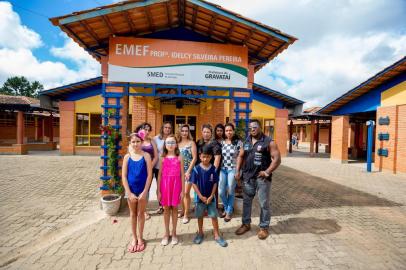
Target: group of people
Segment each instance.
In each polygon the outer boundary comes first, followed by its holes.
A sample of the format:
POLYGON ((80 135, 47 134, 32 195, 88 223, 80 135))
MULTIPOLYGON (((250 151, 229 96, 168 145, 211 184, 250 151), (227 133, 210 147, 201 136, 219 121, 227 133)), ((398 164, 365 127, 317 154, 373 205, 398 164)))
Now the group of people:
POLYGON ((272 173, 279 165, 281 161, 280 154, 277 146, 272 139, 264 134, 259 121, 251 120, 249 124, 249 135, 243 143, 235 133, 235 126, 231 123, 219 124, 213 129, 210 124, 203 124, 201 132, 201 139, 195 143, 187 124, 181 126, 179 131, 176 135, 171 132, 173 128, 170 122, 164 122, 158 135, 152 138, 148 135, 153 130, 149 123, 140 124, 131 135, 130 133, 128 152, 124 157, 122 169, 122 179, 130 211, 132 233, 133 237, 128 247, 128 252, 140 252, 144 250, 146 245, 143 235, 145 220, 150 217, 146 210, 151 182, 154 177, 157 181, 157 196, 160 207, 157 213, 163 213, 165 230, 161 245, 175 245, 179 243, 176 229, 178 218, 182 218, 182 224, 188 224, 191 219, 191 189, 194 188, 193 210, 198 222, 198 231, 193 241, 196 245, 204 241, 203 224, 204 216, 211 218, 214 236, 214 240, 222 247, 228 246, 226 240, 221 236, 219 228, 218 217, 224 218, 225 223, 233 219, 235 191, 237 183, 242 186, 243 196, 243 203, 242 224, 235 233, 240 236, 250 230, 252 203, 253 199, 257 193, 261 208, 258 238, 263 240, 268 237, 271 214, 270 203, 270 194, 272 173), (222 200, 223 208, 219 209, 218 196, 222 200))

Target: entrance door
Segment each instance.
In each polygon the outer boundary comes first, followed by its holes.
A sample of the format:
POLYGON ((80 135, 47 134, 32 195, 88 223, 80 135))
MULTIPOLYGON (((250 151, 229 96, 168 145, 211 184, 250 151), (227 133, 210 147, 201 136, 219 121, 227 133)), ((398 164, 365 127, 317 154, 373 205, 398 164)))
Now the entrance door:
POLYGON ((195 140, 196 138, 196 128, 197 120, 196 116, 180 115, 163 115, 163 122, 167 122, 165 121, 171 122, 171 123, 174 128, 174 134, 178 134, 177 133, 180 129, 182 125, 187 124, 190 126, 190 130, 192 135, 195 140))

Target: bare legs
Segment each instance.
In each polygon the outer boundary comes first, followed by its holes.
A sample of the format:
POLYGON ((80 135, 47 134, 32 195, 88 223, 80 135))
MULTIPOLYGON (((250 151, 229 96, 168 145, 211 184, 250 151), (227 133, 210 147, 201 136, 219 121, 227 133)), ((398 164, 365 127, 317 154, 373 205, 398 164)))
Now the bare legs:
MULTIPOLYGON (((214 238, 217 239, 219 238, 220 234, 219 235, 219 230, 218 219, 216 218, 211 218, 212 222, 214 238)), ((203 235, 203 217, 199 217, 201 218, 198 218, 198 233, 199 235, 203 235)))
POLYGON ((136 202, 130 202, 130 200, 128 200, 129 210, 130 208, 131 227, 132 232, 133 238, 132 236, 132 241, 128 249, 129 252, 135 252, 135 248, 137 244, 137 214, 138 216, 137 209, 138 203, 136 202))
POLYGON ((139 235, 138 241, 138 245, 139 245, 143 244, 144 240, 143 239, 143 233, 145 221, 145 213, 147 202, 147 200, 145 199, 140 199, 142 200, 138 200, 138 233, 139 231, 138 237, 139 235))
POLYGON ((132 235, 133 235, 131 243, 128 248, 128 251, 131 252, 142 251, 144 247, 139 250, 138 251, 139 246, 145 246, 145 244, 143 238, 143 233, 145 221, 145 210, 147 202, 144 198, 140 200, 135 201, 137 202, 130 202, 128 199, 128 203, 130 211, 131 225, 132 235))
MULTIPOLYGON (((177 227, 178 213, 178 207, 164 206, 164 216, 165 232, 164 239, 168 239, 170 235, 170 228, 169 230, 170 223, 169 225, 171 217, 172 217, 172 240, 177 238, 176 227, 177 227)), ((167 241, 162 241, 165 242, 167 241)))
POLYGON ((184 217, 185 219, 189 219, 189 212, 191 201, 190 193, 192 185, 188 182, 187 182, 185 186, 185 192, 183 200, 183 207, 184 217))

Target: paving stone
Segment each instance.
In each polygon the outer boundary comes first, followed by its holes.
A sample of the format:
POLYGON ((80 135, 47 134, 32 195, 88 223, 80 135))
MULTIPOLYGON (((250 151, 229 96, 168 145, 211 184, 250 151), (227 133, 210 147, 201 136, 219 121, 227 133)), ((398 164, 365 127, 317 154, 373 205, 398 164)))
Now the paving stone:
POLYGON ((195 218, 188 225, 178 224, 178 233, 181 242, 176 246, 161 247, 160 243, 163 229, 163 216, 154 216, 145 223, 145 238, 147 245, 145 252, 127 253, 126 248, 131 238, 130 222, 127 208, 116 217, 117 223, 113 223, 111 218, 96 219, 80 227, 86 219, 99 212, 98 177, 99 157, 19 156, 0 156, 0 169, 6 177, 0 185, 0 211, 4 217, 0 222, 0 259, 24 251, 18 259, 4 267, 7 269, 213 269, 406 269, 406 177, 384 173, 367 174, 363 168, 349 164, 337 164, 323 158, 307 158, 301 153, 283 159, 282 166, 274 173, 271 194, 272 205, 271 236, 263 242, 256 237, 259 219, 257 206, 253 212, 252 231, 238 238, 234 233, 242 221, 238 215, 228 223, 219 220, 220 228, 229 244, 228 248, 221 248, 213 240, 210 219, 205 219, 205 240, 200 246, 191 243, 198 226, 195 218), (25 248, 31 245, 36 248, 31 251, 25 248), (42 183, 38 189, 38 178, 42 183))

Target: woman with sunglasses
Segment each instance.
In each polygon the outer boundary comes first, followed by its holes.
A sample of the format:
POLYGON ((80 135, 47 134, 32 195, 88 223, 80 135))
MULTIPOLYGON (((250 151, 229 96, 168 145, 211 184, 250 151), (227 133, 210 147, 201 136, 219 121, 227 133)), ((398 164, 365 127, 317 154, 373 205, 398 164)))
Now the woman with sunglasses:
POLYGON ((197 160, 197 152, 196 145, 191 134, 189 125, 185 124, 181 126, 180 130, 177 135, 177 139, 180 152, 181 156, 183 160, 185 176, 185 191, 183 201, 183 207, 182 212, 179 213, 179 217, 183 217, 182 223, 186 224, 190 222, 189 212, 191 201, 190 193, 192 185, 189 180, 191 174, 194 166, 197 160))

